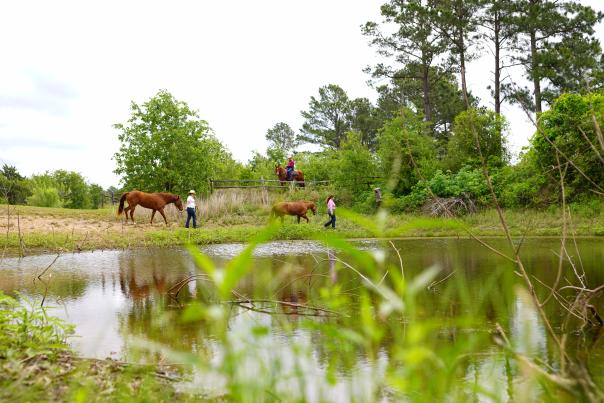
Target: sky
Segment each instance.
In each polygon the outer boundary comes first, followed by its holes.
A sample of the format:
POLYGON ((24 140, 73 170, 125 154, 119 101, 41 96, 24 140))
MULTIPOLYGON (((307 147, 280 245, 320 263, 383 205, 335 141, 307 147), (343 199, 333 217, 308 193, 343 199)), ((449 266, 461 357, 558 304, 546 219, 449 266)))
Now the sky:
MULTIPOLYGON (((359 27, 369 20, 380 21, 379 7, 385 0, 308 0, 301 2, 278 0, 249 1, 106 1, 100 2, 23 0, 0 3, 0 31, 2 59, 0 66, 0 164, 15 165, 21 174, 28 175, 59 169, 78 171, 89 181, 106 187, 119 184, 112 157, 119 147, 118 132, 112 125, 128 121, 131 102, 143 103, 163 88, 196 110, 236 159, 246 162, 254 150, 262 152, 266 149, 265 132, 277 122, 286 122, 296 130, 303 126, 300 111, 307 109, 310 97, 318 94, 318 88, 331 83, 341 85, 351 98, 366 97, 375 102, 376 92, 366 84, 370 77, 361 70, 379 60, 359 27)), ((508 143, 516 154, 526 144, 533 131, 530 123, 521 110, 506 105, 503 112, 511 123, 508 143)), ((486 87, 491 79, 491 58, 482 57, 468 66, 468 86, 489 107, 490 96, 486 87)), ((604 0, 582 0, 596 9, 604 11, 604 0)), ((604 25, 597 26, 597 35, 604 43, 604 25)))

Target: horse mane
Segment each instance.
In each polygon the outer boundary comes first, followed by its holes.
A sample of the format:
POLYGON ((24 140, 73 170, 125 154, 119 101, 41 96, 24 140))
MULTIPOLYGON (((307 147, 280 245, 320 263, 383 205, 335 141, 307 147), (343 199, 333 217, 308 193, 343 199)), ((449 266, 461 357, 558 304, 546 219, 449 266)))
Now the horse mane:
POLYGON ((168 201, 169 202, 177 200, 179 196, 168 192, 159 192, 157 193, 164 201, 168 201))

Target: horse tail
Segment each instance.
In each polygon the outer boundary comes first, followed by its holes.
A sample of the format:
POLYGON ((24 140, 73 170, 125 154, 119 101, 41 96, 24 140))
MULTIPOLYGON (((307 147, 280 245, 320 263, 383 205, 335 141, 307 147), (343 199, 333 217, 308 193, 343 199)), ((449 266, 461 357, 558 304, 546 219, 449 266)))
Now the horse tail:
POLYGON ((124 209, 124 203, 128 194, 128 191, 121 196, 119 206, 117 213, 118 216, 121 215, 124 209))

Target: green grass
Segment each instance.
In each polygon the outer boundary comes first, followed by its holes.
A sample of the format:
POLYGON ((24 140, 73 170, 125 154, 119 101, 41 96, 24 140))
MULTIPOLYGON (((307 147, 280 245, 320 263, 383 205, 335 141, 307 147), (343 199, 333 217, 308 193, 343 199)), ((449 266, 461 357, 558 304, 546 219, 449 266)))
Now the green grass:
MULTIPOLYGON (((47 228, 25 230, 20 234, 25 254, 46 252, 92 250, 98 249, 179 246, 189 243, 198 244, 209 244, 231 242, 246 242, 269 221, 269 208, 250 204, 237 206, 229 210, 200 217, 198 230, 181 228, 183 216, 173 212, 169 219, 172 225, 165 227, 160 221, 152 226, 147 224, 147 216, 142 212, 137 218, 137 225, 121 225, 113 209, 83 210, 21 206, 13 207, 23 219, 27 218, 35 223, 37 219, 50 221, 54 224, 51 230, 47 228), (88 227, 78 226, 78 222, 87 223, 88 227)), ((477 236, 503 236, 497 210, 489 209, 453 220, 425 217, 414 214, 400 214, 388 216, 381 234, 388 237, 453 237, 468 236, 468 231, 477 236)), ((317 216, 310 215, 311 223, 296 224, 295 217, 286 217, 283 225, 273 237, 278 240, 315 239, 319 234, 330 231, 344 238, 374 238, 375 233, 358 224, 340 209, 337 220, 337 230, 325 230, 322 225, 327 219, 321 207, 317 216)), ((505 215, 509 230, 513 236, 558 236, 561 232, 562 224, 559 207, 542 210, 506 210, 505 215)), ((571 232, 578 236, 604 236, 604 214, 580 206, 573 209, 571 232)), ((20 239, 15 225, 13 214, 11 229, 6 233, 6 225, 0 228, 0 247, 4 255, 19 255, 20 239)), ((0 227, 6 222, 6 206, 0 206, 0 227)), ((370 222, 375 222, 377 217, 370 215, 360 215, 361 219, 370 222)))

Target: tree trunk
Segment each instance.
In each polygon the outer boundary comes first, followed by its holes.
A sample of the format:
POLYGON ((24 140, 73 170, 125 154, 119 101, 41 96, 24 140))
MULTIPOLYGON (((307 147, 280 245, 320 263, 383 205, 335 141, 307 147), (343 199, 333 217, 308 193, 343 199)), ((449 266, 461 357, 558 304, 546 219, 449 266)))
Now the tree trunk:
POLYGON ((430 93, 429 70, 429 65, 425 62, 423 62, 422 67, 422 82, 423 94, 423 98, 424 120, 432 122, 432 113, 430 99, 430 93))
POLYGON ((465 50, 464 31, 462 23, 463 19, 463 9, 462 2, 457 2, 457 16, 459 23, 457 31, 457 45, 459 54, 460 72, 462 89, 462 93, 464 104, 466 110, 470 108, 466 78, 466 71, 465 50))
MULTIPOLYGON (((537 51, 536 29, 531 26, 530 33, 530 41, 531 63, 531 70, 530 75, 533 80, 534 90, 534 96, 535 110, 537 114, 542 113, 540 78, 537 72, 538 68, 537 57, 538 49, 537 51)), ((529 14, 534 25, 537 18, 538 8, 537 0, 530 0, 530 10, 529 14)))
POLYGON ((536 34, 533 30, 530 35, 531 49, 531 75, 533 79, 534 91, 535 112, 538 114, 542 112, 542 106, 540 81, 540 77, 537 73, 537 55, 536 34))
POLYGON ((494 36, 495 58, 494 81, 494 106, 496 114, 500 116, 501 110, 501 67, 500 54, 501 48, 500 37, 501 23, 500 18, 499 11, 495 11, 494 18, 494 36))
MULTIPOLYGON (((470 104, 468 94, 466 79, 465 55, 465 50, 459 49, 461 50, 460 55, 460 69, 462 89, 463 97, 465 108, 466 110, 470 108, 470 104)), ((463 39, 461 39, 462 43, 461 47, 463 48, 463 39)))

